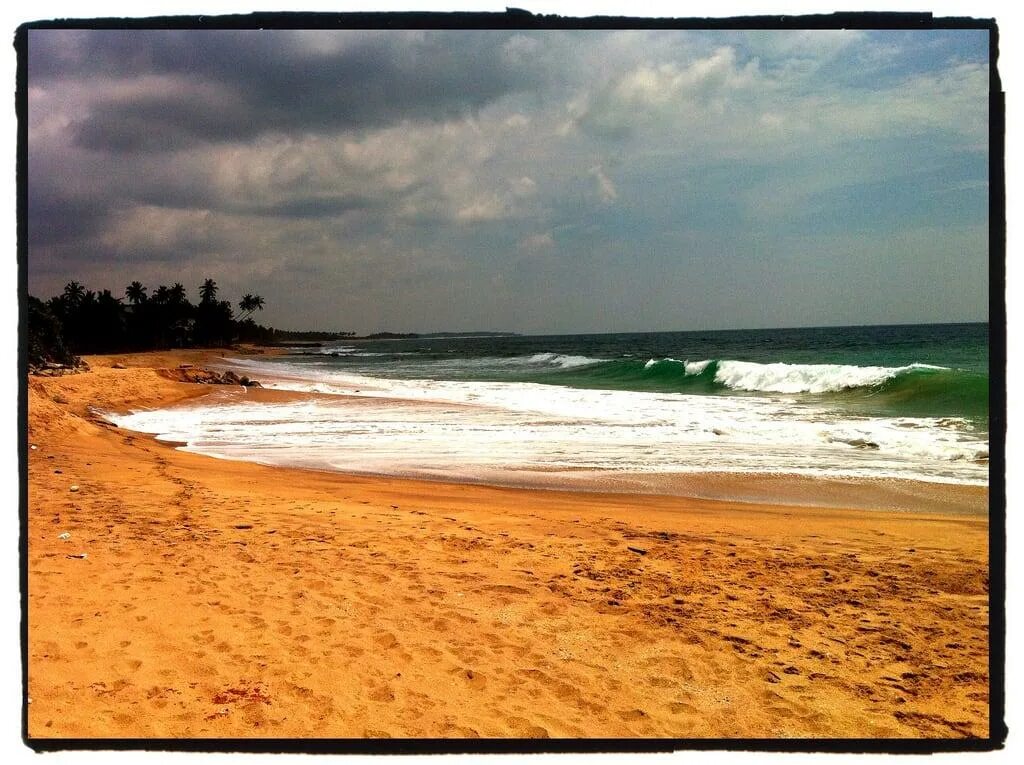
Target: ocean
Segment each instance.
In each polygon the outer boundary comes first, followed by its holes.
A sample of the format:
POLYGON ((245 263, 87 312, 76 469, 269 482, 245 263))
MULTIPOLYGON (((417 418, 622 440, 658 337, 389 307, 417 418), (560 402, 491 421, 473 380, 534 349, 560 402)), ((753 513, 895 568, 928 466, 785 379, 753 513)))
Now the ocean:
POLYGON ((117 425, 185 444, 184 449, 218 457, 347 472, 520 485, 561 485, 582 477, 628 475, 642 491, 644 476, 704 473, 747 473, 988 485, 988 324, 945 324, 583 335, 441 337, 333 342, 316 348, 295 348, 280 356, 225 358, 226 366, 274 388, 323 394, 278 402, 260 402, 236 396, 169 409, 109 416, 117 425))

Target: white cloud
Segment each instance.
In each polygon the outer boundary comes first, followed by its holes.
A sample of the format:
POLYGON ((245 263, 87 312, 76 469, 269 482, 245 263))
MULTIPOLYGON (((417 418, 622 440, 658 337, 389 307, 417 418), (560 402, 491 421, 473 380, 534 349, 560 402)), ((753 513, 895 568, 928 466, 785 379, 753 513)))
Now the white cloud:
POLYGON ((746 43, 754 54, 784 59, 789 58, 811 58, 821 62, 831 60, 854 45, 863 44, 866 39, 866 32, 862 30, 844 29, 831 29, 809 30, 779 30, 746 32, 746 43))
POLYGON ((485 197, 476 199, 469 204, 458 209, 455 216, 458 221, 467 223, 498 220, 508 217, 510 211, 505 201, 495 194, 490 194, 485 197))
POLYGON ((554 240, 551 232, 545 232, 532 235, 520 240, 517 246, 521 251, 532 254, 535 254, 550 250, 554 247, 554 240))
POLYGON ((521 197, 530 196, 537 192, 537 186, 533 179, 527 176, 523 176, 519 178, 512 179, 508 182, 513 194, 521 197))
POLYGON ((981 63, 964 63, 901 78, 889 76, 877 85, 842 86, 820 76, 811 77, 799 62, 807 58, 816 67, 863 39, 862 32, 829 30, 779 34, 766 32, 755 36, 774 57, 768 69, 749 50, 742 54, 735 46, 722 46, 692 61, 649 61, 579 90, 566 107, 568 118, 561 123, 561 134, 570 139, 578 130, 604 140, 631 140, 648 152, 674 152, 680 156, 690 154, 706 162, 717 158, 761 160, 833 147, 840 142, 865 139, 910 137, 936 131, 961 136, 965 147, 983 144, 987 135, 988 66, 981 63))
POLYGON ((614 184, 604 171, 600 165, 596 165, 590 168, 589 173, 595 178, 597 185, 597 192, 602 202, 609 204, 618 198, 618 193, 614 184))
MULTIPOLYGON (((627 242, 655 260, 679 249, 674 234, 688 225, 710 232, 724 214, 732 216, 718 235, 739 238, 805 210, 809 199, 855 184, 897 182, 908 162, 864 147, 942 143, 953 150, 976 151, 987 146, 987 66, 973 62, 936 66, 927 72, 848 85, 821 65, 866 50, 862 33, 845 31, 711 36, 669 31, 610 32, 524 32, 506 40, 501 54, 516 66, 541 60, 547 76, 529 92, 515 91, 472 113, 454 111, 439 121, 394 121, 378 127, 266 133, 256 139, 188 145, 176 151, 99 154, 76 146, 70 129, 77 118, 113 98, 135 100, 159 92, 214 101, 220 94, 177 75, 67 83, 56 80, 29 89, 30 169, 35 183, 76 200, 105 199, 116 212, 88 244, 110 263, 164 257, 168 271, 184 263, 190 272, 221 267, 291 283, 306 277, 382 298, 382 280, 407 281, 428 309, 430 274, 477 273, 478 284, 525 275, 499 272, 498 261, 538 271, 557 262, 564 283, 593 265, 593 241, 623 235, 617 228, 628 215, 646 216, 627 242)), ((296 35, 295 46, 327 56, 359 38, 316 33, 296 35)), ((29 262, 59 261, 65 251, 42 243, 29 262)), ((899 60, 899 48, 873 41, 871 50, 899 60)), ((949 183, 971 190, 977 182, 957 176, 949 183)), ((358 308, 375 311, 369 299, 359 299, 358 308)))
POLYGON ((722 46, 706 57, 697 59, 685 67, 671 61, 659 64, 646 63, 617 76, 607 83, 579 96, 569 105, 570 115, 569 125, 600 135, 626 136, 638 128, 655 123, 662 127, 666 121, 682 119, 692 123, 694 116, 707 109, 721 113, 735 93, 755 86, 761 78, 756 59, 739 66, 734 48, 722 46))

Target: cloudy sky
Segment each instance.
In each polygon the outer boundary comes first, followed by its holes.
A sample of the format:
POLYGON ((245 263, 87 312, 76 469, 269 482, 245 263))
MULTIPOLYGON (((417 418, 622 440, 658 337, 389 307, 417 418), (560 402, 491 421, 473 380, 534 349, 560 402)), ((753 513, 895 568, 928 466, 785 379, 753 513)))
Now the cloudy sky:
POLYGON ((988 295, 988 32, 428 31, 108 31, 32 30, 28 42, 28 268, 30 293, 48 298, 71 279, 119 293, 135 278, 151 287, 182 281, 194 300, 201 280, 212 277, 231 300, 253 291, 267 300, 261 321, 283 328, 370 331, 509 330, 529 333, 656 330, 986 320, 988 295))

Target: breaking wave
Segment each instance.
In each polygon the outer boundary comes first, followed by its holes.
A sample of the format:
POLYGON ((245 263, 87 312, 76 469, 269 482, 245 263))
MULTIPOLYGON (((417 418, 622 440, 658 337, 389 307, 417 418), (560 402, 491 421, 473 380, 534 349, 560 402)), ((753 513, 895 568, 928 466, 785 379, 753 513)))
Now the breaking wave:
POLYGON ((617 359, 552 373, 535 379, 539 381, 582 387, 626 389, 699 394, 802 394, 835 396, 919 414, 949 412, 971 417, 984 416, 988 410, 988 378, 986 374, 919 363, 896 367, 824 364, 761 363, 733 360, 709 359, 691 361, 666 357, 646 360, 617 359))

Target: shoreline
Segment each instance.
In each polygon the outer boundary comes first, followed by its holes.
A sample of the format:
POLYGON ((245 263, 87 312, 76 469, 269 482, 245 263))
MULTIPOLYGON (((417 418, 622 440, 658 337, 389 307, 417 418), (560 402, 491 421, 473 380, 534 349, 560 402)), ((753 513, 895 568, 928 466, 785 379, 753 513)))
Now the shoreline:
MULTIPOLYGON (((638 494, 801 507, 829 507, 887 512, 942 513, 985 515, 989 511, 988 485, 914 478, 823 475, 787 472, 755 472, 744 470, 713 470, 632 472, 584 468, 536 468, 476 469, 465 473, 337 468, 312 464, 284 464, 197 450, 191 452, 218 459, 240 460, 285 469, 311 470, 374 478, 389 478, 445 484, 464 484, 516 489, 634 495, 638 494)), ((208 404, 226 404, 246 401, 284 403, 318 400, 341 400, 353 405, 379 406, 383 400, 389 408, 402 406, 474 409, 470 404, 311 391, 269 387, 240 389, 214 386, 206 398, 208 404), (222 393, 217 403, 208 399, 217 393, 222 393)), ((233 368, 230 357, 206 361, 210 368, 223 371, 233 368)), ((271 377, 263 376, 263 380, 289 382, 290 376, 271 377)), ((283 355, 283 349, 273 348, 273 355, 283 355)), ((189 406, 188 399, 171 406, 189 406)), ((128 413, 126 407, 116 413, 128 413)))
POLYGON ((204 457, 107 424, 90 414, 90 407, 165 406, 219 389, 161 378, 155 367, 208 363, 223 350, 90 357, 92 372, 29 381, 28 475, 29 737, 384 736, 960 737, 987 735, 987 516, 941 512, 897 513, 658 495, 523 489, 315 471, 204 457))

